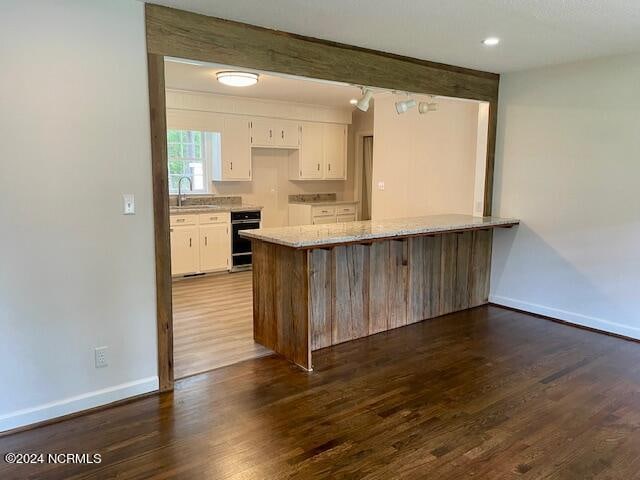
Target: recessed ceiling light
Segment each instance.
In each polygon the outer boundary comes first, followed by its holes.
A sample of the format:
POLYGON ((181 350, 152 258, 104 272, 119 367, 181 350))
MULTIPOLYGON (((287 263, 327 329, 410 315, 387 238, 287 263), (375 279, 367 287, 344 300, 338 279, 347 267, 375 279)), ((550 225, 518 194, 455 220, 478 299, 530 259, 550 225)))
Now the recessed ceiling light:
POLYGON ((500 40, 499 38, 495 37, 488 37, 482 41, 483 44, 487 46, 494 46, 499 44, 500 40))
POLYGON ((217 80, 221 83, 228 86, 239 87, 245 87, 255 85, 258 81, 259 75, 254 73, 234 71, 224 71, 216 73, 217 80))
POLYGON ((358 100, 354 98, 352 99, 348 102, 352 105, 356 105, 358 102, 358 100))

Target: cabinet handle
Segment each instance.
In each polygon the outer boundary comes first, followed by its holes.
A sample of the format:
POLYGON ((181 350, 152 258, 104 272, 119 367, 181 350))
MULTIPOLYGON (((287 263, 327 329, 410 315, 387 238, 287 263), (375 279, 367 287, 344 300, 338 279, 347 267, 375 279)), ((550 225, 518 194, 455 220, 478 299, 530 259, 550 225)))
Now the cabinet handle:
POLYGON ((205 246, 209 245, 208 244, 208 238, 209 237, 205 236, 205 246))
POLYGON ((317 166, 317 170, 320 171, 320 163, 318 163, 317 166))
POLYGON ((285 136, 284 138, 284 130, 281 131, 281 136, 284 141, 285 136))
POLYGON ((271 129, 269 130, 270 138, 272 138, 272 133, 273 133, 271 129))
POLYGON ((192 238, 190 238, 189 241, 189 246, 191 249, 192 245, 192 238))
POLYGON ((216 220, 219 218, 217 217, 210 217, 210 220, 216 220))
POLYGON ((231 160, 230 165, 230 170, 233 170, 233 163, 231 160))
POLYGON ((176 219, 177 224, 178 223, 181 223, 185 222, 186 219, 183 218, 180 218, 176 219))
POLYGON ((328 167, 328 171, 331 171, 331 165, 329 162, 328 167))

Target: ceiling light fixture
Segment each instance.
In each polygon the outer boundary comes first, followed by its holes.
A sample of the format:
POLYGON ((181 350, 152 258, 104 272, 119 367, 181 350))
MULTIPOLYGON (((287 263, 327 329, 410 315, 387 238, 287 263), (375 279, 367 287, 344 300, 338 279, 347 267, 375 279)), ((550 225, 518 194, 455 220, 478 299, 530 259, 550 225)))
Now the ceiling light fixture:
POLYGON ((485 39, 481 42, 486 46, 495 46, 499 44, 500 43, 500 39, 496 37, 489 37, 485 39))
POLYGON ((406 112, 410 109, 415 107, 417 102, 413 99, 408 99, 403 101, 399 101, 395 103, 395 107, 398 114, 401 114, 406 112))
POLYGON ((373 90, 366 88, 362 89, 363 96, 355 104, 358 109, 364 112, 368 111, 370 102, 373 96, 373 90))
POLYGON ((429 112, 433 112, 438 110, 438 105, 435 101, 435 99, 432 95, 430 98, 429 96, 429 101, 423 102, 419 102, 418 107, 418 112, 421 114, 425 114, 429 112))
POLYGON ((216 73, 216 77, 219 82, 225 85, 235 87, 245 87, 254 85, 258 82, 259 76, 258 74, 246 72, 234 71, 224 71, 216 73))

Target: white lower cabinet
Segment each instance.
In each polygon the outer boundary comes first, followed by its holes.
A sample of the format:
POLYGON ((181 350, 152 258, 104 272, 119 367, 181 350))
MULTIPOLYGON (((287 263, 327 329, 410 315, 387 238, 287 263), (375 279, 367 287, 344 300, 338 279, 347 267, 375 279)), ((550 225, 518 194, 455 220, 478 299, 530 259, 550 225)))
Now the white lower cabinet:
POLYGON ((230 212, 222 212, 213 214, 171 215, 170 220, 171 230, 170 234, 171 250, 171 267, 173 276, 229 270, 231 251, 230 228, 230 212))
POLYGON ((183 275, 197 273, 199 266, 198 226, 176 226, 171 228, 170 236, 171 248, 171 265, 172 275, 183 275))
POLYGON ((341 202, 334 204, 325 204, 319 205, 300 203, 293 203, 289 204, 289 225, 304 225, 315 224, 313 225, 347 222, 351 222, 356 220, 356 211, 357 203, 346 203, 341 202))

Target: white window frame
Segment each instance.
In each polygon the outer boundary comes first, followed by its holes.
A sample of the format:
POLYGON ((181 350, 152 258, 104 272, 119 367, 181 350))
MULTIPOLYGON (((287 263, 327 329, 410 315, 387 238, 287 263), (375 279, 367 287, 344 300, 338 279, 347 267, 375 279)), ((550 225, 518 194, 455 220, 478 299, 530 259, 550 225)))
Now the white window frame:
MULTIPOLYGON (((187 131, 200 132, 202 136, 202 154, 203 176, 203 189, 195 190, 188 190, 188 184, 183 183, 183 188, 182 193, 191 195, 208 194, 211 192, 211 175, 212 153, 212 135, 217 132, 211 132, 193 129, 169 128, 166 130, 179 131, 187 131)), ((170 195, 177 195, 179 190, 171 188, 171 183, 170 180, 168 186, 170 195)), ((169 168, 168 164, 171 159, 167 155, 167 169, 169 168)), ((188 162, 188 159, 178 159, 188 162)), ((170 178, 172 174, 168 173, 168 178, 170 178)))

